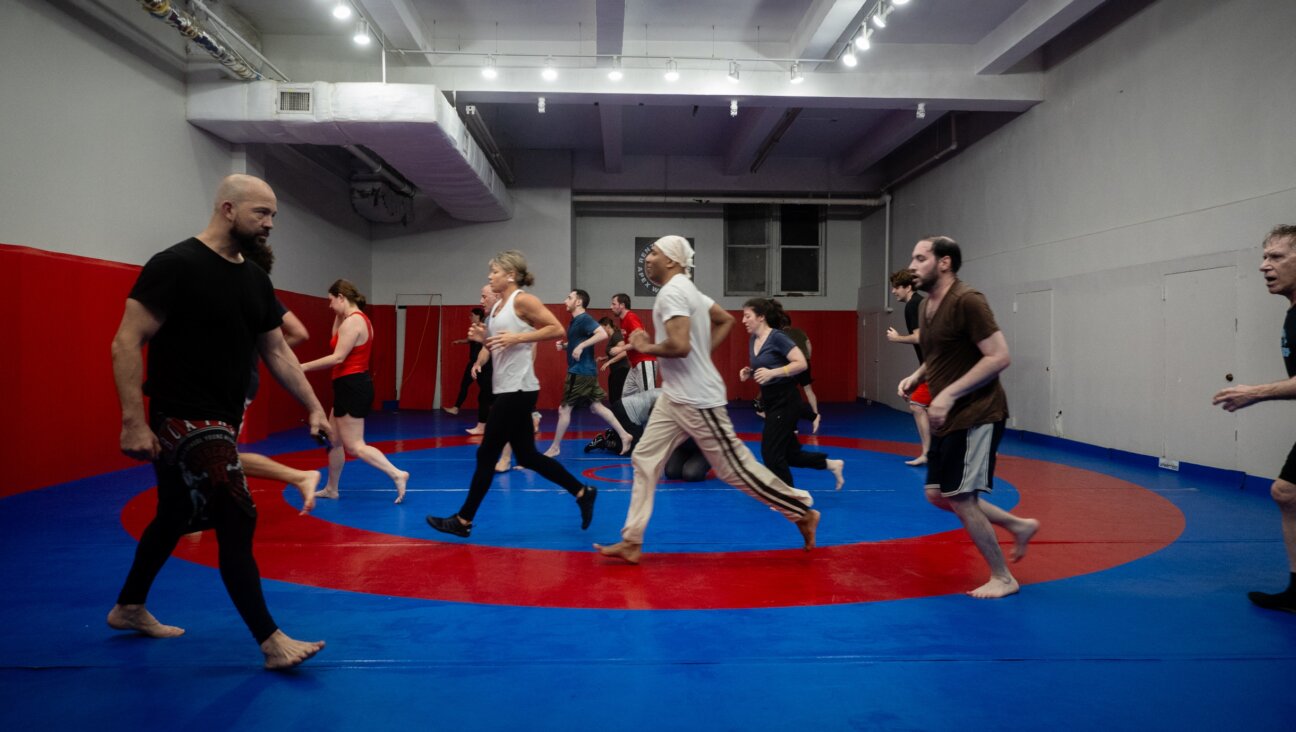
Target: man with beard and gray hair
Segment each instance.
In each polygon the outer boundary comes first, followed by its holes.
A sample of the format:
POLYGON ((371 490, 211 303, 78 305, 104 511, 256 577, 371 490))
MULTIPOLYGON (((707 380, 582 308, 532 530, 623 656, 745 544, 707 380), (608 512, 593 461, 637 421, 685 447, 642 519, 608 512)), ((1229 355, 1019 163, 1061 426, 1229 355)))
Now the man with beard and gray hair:
POLYGON ((157 479, 157 514, 141 536, 129 575, 107 620, 110 627, 160 638, 180 636, 184 629, 160 623, 144 606, 151 585, 183 534, 214 527, 219 548, 219 571, 230 597, 264 654, 266 669, 283 669, 298 665, 320 651, 325 643, 294 640, 281 631, 268 612, 252 547, 257 515, 235 447, 255 351, 280 383, 308 409, 311 434, 333 439, 328 419, 280 329, 281 321, 269 275, 243 257, 242 251, 263 245, 273 226, 278 201, 266 181, 248 175, 230 175, 219 184, 211 220, 202 232, 152 257, 141 272, 126 301, 122 321, 112 343, 113 371, 122 411, 121 451, 132 459, 152 461, 157 479), (147 382, 140 388, 145 369, 141 350, 148 344, 147 382), (145 414, 143 394, 150 396, 149 413, 145 414))

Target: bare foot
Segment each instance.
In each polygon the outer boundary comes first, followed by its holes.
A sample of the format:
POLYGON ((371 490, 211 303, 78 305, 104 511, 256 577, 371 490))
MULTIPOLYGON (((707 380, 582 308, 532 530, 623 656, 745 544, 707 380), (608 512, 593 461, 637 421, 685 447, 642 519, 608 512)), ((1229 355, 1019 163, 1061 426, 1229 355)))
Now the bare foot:
POLYGON ((992 599, 1004 597, 1018 592, 1020 588, 1018 581, 1010 576, 1007 580, 992 577, 987 583, 980 587, 969 591, 965 593, 977 599, 992 599))
POLYGON ((484 434, 484 424, 480 423, 473 428, 465 430, 466 433, 470 435, 480 435, 484 434))
POLYGON ((924 454, 910 460, 906 461, 905 460, 905 464, 911 466, 919 466, 927 464, 927 458, 925 454, 924 454))
POLYGON ((805 551, 809 551, 814 548, 816 536, 817 527, 820 521, 821 515, 819 511, 811 509, 800 519, 795 522, 797 527, 804 539, 804 547, 805 551))
POLYGON ((116 604, 107 616, 107 623, 111 628, 119 630, 132 630, 153 638, 168 638, 177 637, 184 634, 184 629, 178 627, 161 624, 143 605, 126 605, 116 604))
POLYGON ((325 641, 306 642, 292 639, 280 630, 276 630, 274 634, 259 646, 265 656, 265 668, 272 670, 282 670, 296 666, 313 656, 325 647, 325 641))
POLYGON ((532 416, 533 426, 533 433, 538 434, 540 431, 541 419, 541 415, 537 412, 533 412, 532 416))
POLYGON ((314 494, 316 498, 331 499, 337 499, 339 496, 338 489, 326 487, 323 491, 318 491, 314 494))
POLYGON ((634 436, 626 432, 625 434, 621 435, 622 449, 619 454, 623 456, 625 455, 629 455, 633 447, 634 436))
POLYGON ((506 457, 507 458, 501 458, 497 463, 495 467, 495 473, 505 473, 509 471, 511 463, 511 459, 506 457))
POLYGON ((812 423, 812 433, 817 434, 819 430, 821 421, 821 415, 816 415, 812 423))
POLYGON ((593 546, 602 556, 622 559, 631 564, 638 564, 642 554, 642 544, 631 543, 626 541, 622 541, 615 544, 606 546, 595 544, 593 546))
POLYGON ((394 502, 396 504, 402 504, 405 495, 407 483, 410 476, 409 472, 405 471, 400 471, 397 477, 394 481, 397 492, 397 496, 394 502))
POLYGON ((306 478, 299 482, 292 483, 300 493, 303 499, 303 506, 299 513, 301 516, 307 515, 315 507, 316 495, 318 484, 322 478, 320 471, 305 471, 306 478))
POLYGON ((830 459, 826 461, 828 470, 834 475, 836 482, 835 490, 840 490, 844 484, 844 460, 835 459, 830 459))
POLYGON ((561 448, 559 444, 555 443, 548 448, 545 452, 545 456, 552 458, 559 456, 561 452, 561 448))
POLYGON ((460 412, 458 407, 444 407, 443 411, 451 415, 456 415, 460 412))
POLYGON ((1017 562, 1026 556, 1028 543, 1040 528, 1040 521, 1033 519, 1023 519, 1024 528, 1022 530, 1013 532, 1015 540, 1014 546, 1010 556, 1011 562, 1017 562))

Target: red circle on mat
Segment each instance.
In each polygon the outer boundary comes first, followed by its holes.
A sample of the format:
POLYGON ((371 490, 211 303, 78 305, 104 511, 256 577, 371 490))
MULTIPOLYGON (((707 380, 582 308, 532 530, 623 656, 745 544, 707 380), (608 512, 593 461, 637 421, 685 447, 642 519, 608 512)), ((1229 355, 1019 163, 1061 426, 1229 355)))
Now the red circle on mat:
MULTIPOLYGON (((705 609, 816 606, 956 594, 981 584, 987 574, 984 563, 962 530, 892 540, 818 547, 810 553, 797 549, 703 553, 647 553, 638 567, 603 558, 596 553, 501 547, 394 536, 300 516, 286 500, 263 500, 274 488, 262 482, 256 557, 264 578, 332 589, 453 602, 544 607, 619 609, 705 609)), ((1185 517, 1171 502, 1140 486, 1103 474, 1069 466, 999 454, 995 473, 1016 486, 1022 499, 1013 512, 1041 520, 1042 527, 1023 562, 1011 566, 1015 577, 1025 585, 1094 573, 1142 558, 1172 543, 1184 530, 1185 517)), ((148 489, 129 501, 122 511, 123 526, 137 539, 153 516, 157 492, 148 489)), ((912 454, 911 444, 821 435, 812 441, 820 445, 903 455, 912 454)), ((472 444, 475 438, 451 436, 375 443, 385 454, 472 444)), ((207 566, 217 567, 216 537, 207 531, 198 540, 181 542, 174 555, 207 566)), ((319 466, 319 449, 276 456, 279 460, 302 469, 319 466)), ((743 440, 759 440, 759 435, 741 434, 743 440)), ((791 525, 789 544, 797 537, 791 525)))

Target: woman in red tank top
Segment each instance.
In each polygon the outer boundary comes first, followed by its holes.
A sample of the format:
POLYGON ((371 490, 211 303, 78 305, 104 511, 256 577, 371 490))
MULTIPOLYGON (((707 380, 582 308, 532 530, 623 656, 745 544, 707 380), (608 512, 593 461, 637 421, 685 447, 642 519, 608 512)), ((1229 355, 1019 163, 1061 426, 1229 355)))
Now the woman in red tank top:
POLYGON ((396 504, 403 501, 409 473, 394 466, 380 450, 364 442, 364 419, 369 413, 375 395, 369 367, 373 338, 372 324, 362 311, 366 302, 364 296, 347 280, 339 279, 329 289, 329 306, 335 314, 330 345, 333 353, 302 365, 303 371, 310 371, 331 367, 333 380, 333 405, 330 419, 341 444, 331 446, 328 455, 329 469, 326 487, 315 495, 320 498, 337 498, 340 478, 347 455, 357 457, 387 475, 394 482, 397 492, 396 504))

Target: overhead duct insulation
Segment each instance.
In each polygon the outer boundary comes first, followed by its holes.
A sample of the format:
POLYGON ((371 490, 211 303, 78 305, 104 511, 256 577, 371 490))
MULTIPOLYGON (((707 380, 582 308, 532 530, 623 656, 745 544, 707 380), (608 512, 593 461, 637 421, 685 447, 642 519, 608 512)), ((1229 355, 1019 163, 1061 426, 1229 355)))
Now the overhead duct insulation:
POLYGON ((257 82, 193 84, 189 88, 187 115, 189 122, 231 143, 298 144, 349 146, 361 145, 379 156, 455 219, 474 222, 502 221, 512 217, 513 203, 505 186, 446 98, 433 85, 317 82, 302 85, 261 80, 257 82))

